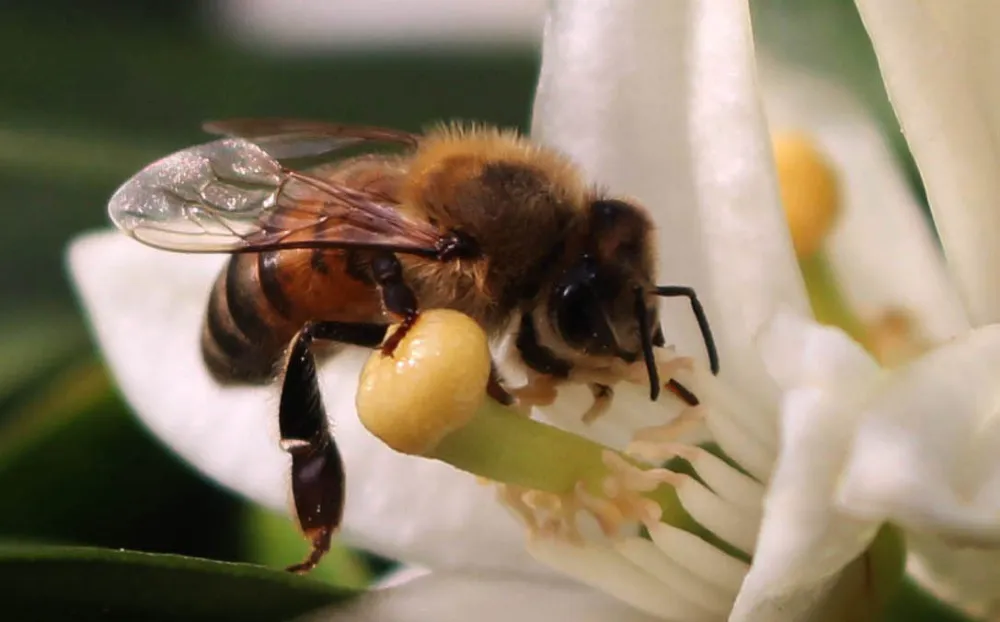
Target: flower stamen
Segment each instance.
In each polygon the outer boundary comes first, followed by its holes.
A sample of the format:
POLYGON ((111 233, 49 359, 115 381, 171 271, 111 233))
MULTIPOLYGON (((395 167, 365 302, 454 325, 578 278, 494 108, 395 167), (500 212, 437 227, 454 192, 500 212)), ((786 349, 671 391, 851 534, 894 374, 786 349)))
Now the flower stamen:
POLYGON ((757 513, 761 512, 765 486, 759 482, 733 468, 722 459, 703 448, 681 445, 672 445, 675 455, 688 461, 693 469, 704 482, 722 498, 729 502, 757 513))
MULTIPOLYGON (((376 435, 385 431, 382 423, 406 426, 408 442, 392 444, 402 452, 414 447, 419 455, 444 461, 497 484, 497 499, 527 526, 529 551, 545 562, 640 609, 671 619, 714 620, 731 606, 746 566, 743 560, 753 551, 760 522, 763 487, 754 477, 770 469, 774 456, 765 428, 776 427, 767 417, 756 420, 742 396, 731 394, 718 379, 674 353, 658 361, 664 379, 676 375, 699 396, 700 406, 684 408, 673 423, 638 430, 628 446, 636 455, 626 454, 544 423, 485 398, 469 413, 471 401, 463 398, 456 406, 445 388, 413 383, 404 370, 394 366, 389 374, 376 366, 392 364, 379 358, 372 362, 364 401, 359 398, 359 414, 376 435), (703 425, 726 453, 743 465, 741 455, 759 461, 747 467, 749 475, 709 452, 681 441, 683 436, 703 425), (429 402, 409 411, 427 418, 427 422, 415 415, 404 421, 391 393, 402 382, 404 396, 421 395, 429 402), (686 460, 695 475, 658 466, 666 456, 686 460), (652 541, 636 537, 645 526, 652 541), (724 566, 725 581, 714 578, 724 566), (381 399, 375 400, 370 395, 381 390, 381 399), (635 456, 658 458, 648 462, 635 456), (456 408, 457 415, 441 412, 456 408), (676 585, 688 586, 679 594, 676 585)), ((454 376, 449 387, 458 385, 462 370, 448 363, 462 344, 435 345, 446 333, 441 329, 454 319, 436 315, 436 322, 418 322, 411 329, 403 354, 446 369, 454 376)), ((481 352, 470 379, 484 395, 489 357, 481 352)), ((620 381, 647 382, 639 367, 611 370, 620 381)), ((461 352, 465 366, 469 368, 467 352, 461 352)), ((466 337, 479 344, 482 336, 466 337)))
POLYGON ((704 527, 726 542, 745 552, 750 552, 755 548, 761 513, 755 513, 745 508, 741 508, 723 499, 690 475, 676 474, 677 480, 674 486, 682 505, 689 514, 704 527))
MULTIPOLYGON (((635 455, 642 455, 640 447, 651 450, 655 447, 661 448, 696 430, 698 426, 704 422, 704 413, 699 407, 688 407, 683 409, 677 417, 665 424, 645 427, 636 431, 629 447, 636 447, 635 455)), ((672 456, 673 455, 662 456, 649 457, 649 462, 660 462, 672 456)), ((630 449, 629 453, 633 453, 630 449)))
POLYGON ((718 614, 722 620, 729 612, 735 599, 735 591, 723 589, 692 573, 689 569, 667 556, 652 542, 643 538, 631 537, 616 544, 616 549, 627 559, 658 579, 664 584, 672 586, 680 592, 687 594, 695 601, 713 613, 718 614))
POLYGON ((840 205, 839 181, 832 165, 807 133, 794 131, 775 132, 772 138, 772 143, 782 200, 796 253, 800 259, 809 258, 822 249, 826 238, 835 221, 840 205))
POLYGON ((691 595, 678 590, 675 584, 668 583, 631 561, 613 546, 594 544, 586 546, 576 546, 555 540, 529 540, 528 550, 537 559, 584 583, 611 595, 643 611, 666 620, 682 620, 694 622, 716 622, 720 617, 714 610, 713 603, 705 603, 691 599, 691 595))
POLYGON ((585 485, 581 482, 576 487, 574 492, 580 508, 585 510, 595 519, 603 534, 607 537, 613 537, 618 535, 624 524, 629 518, 616 501, 620 497, 608 497, 592 494, 587 491, 585 485))
POLYGON ((726 554, 703 539, 689 532, 661 522, 646 525, 647 533, 660 552, 706 582, 735 595, 738 591, 749 568, 749 564, 726 554))

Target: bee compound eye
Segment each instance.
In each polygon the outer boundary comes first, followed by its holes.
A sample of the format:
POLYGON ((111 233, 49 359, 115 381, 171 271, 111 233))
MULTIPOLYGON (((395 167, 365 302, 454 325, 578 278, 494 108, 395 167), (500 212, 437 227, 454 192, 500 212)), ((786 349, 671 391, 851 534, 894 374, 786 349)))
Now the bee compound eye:
POLYGON ((556 323, 561 336, 570 346, 583 348, 594 336, 592 316, 596 300, 589 286, 577 283, 560 287, 556 292, 555 309, 556 323))

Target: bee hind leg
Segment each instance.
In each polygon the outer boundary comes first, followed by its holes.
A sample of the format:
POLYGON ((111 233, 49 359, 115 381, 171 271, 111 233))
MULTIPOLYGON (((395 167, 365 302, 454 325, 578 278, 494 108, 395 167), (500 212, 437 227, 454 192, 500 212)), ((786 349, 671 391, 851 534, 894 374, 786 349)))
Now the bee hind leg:
POLYGON ((342 460, 335 441, 331 434, 318 384, 315 359, 310 347, 316 341, 331 341, 375 348, 384 337, 386 326, 375 324, 358 324, 324 321, 307 323, 295 336, 287 357, 279 407, 279 424, 282 449, 292 456, 291 485, 296 516, 300 529, 311 542, 311 551, 305 560, 288 568, 289 572, 306 573, 313 569, 329 550, 332 536, 341 523, 345 494, 345 480, 342 460))

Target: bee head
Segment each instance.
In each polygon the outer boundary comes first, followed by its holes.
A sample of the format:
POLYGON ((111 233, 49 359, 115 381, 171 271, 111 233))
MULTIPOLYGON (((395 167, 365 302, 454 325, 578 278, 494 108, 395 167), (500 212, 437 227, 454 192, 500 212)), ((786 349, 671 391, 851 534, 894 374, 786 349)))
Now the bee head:
POLYGON ((594 356, 615 356, 631 363, 644 354, 644 344, 662 345, 663 338, 659 331, 655 305, 647 294, 652 287, 653 269, 653 251, 650 236, 652 224, 643 210, 637 206, 621 200, 600 198, 592 201, 588 208, 580 253, 571 257, 555 280, 548 303, 551 322, 566 344, 577 351, 594 356))

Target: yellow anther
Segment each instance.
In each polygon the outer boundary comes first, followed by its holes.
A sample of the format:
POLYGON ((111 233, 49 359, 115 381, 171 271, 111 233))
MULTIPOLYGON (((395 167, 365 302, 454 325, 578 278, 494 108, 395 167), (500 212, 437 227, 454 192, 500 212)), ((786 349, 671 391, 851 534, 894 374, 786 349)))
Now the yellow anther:
POLYGON ((358 414, 365 427, 392 448, 403 453, 423 455, 431 452, 441 439, 451 432, 467 424, 476 414, 486 397, 485 389, 490 374, 491 360, 486 335, 476 322, 464 314, 449 310, 430 310, 423 313, 399 343, 391 358, 375 350, 363 369, 356 399, 358 414))
POLYGON ((840 201, 837 176, 832 166, 811 138, 801 132, 777 132, 772 136, 773 148, 782 202, 798 258, 809 257, 818 251, 835 220, 840 201))

